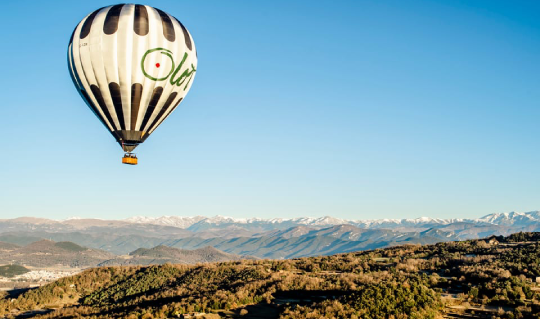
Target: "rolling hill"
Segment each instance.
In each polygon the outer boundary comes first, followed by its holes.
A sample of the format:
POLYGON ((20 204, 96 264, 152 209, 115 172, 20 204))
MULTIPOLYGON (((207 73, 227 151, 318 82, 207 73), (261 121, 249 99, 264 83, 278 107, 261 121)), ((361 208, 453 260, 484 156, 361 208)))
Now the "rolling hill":
MULTIPOLYGON (((48 240, 40 240, 22 247, 18 246, 13 246, 9 249, 4 249, 0 255, 0 264, 16 264, 41 268, 55 266, 63 266, 77 268, 95 266, 105 260, 113 258, 115 256, 108 252, 96 249, 89 249, 70 242, 55 242, 48 240)), ((8 246, 2 242, 0 246, 8 246)))
POLYGON ((230 254, 209 246, 193 250, 178 249, 161 245, 149 249, 139 248, 128 255, 118 256, 102 250, 83 247, 71 242, 56 242, 49 240, 40 240, 23 246, 0 242, 0 264, 18 264, 38 268, 42 268, 59 266, 77 268, 83 268, 99 266, 126 265, 146 265, 172 263, 187 264, 253 259, 253 257, 230 254))
POLYGON ((140 248, 132 252, 127 256, 122 256, 107 260, 99 264, 99 266, 128 265, 150 265, 170 263, 181 264, 191 264, 213 262, 232 261, 244 259, 252 259, 252 257, 246 256, 242 256, 225 253, 210 246, 193 250, 187 250, 160 245, 149 249, 140 248))
MULTIPOLYGON (((507 237, 499 236, 482 239, 424 245, 406 245, 360 252, 285 260, 248 260, 197 265, 180 265, 105 267, 94 268, 24 293, 15 298, 0 297, 0 313, 19 317, 56 318, 270 318, 282 319, 305 318, 464 318, 538 319, 540 312, 540 286, 537 282, 540 277, 540 233, 517 233, 507 237)), ((139 250, 133 255, 156 257, 171 253, 169 248, 160 246, 153 249, 139 250)))

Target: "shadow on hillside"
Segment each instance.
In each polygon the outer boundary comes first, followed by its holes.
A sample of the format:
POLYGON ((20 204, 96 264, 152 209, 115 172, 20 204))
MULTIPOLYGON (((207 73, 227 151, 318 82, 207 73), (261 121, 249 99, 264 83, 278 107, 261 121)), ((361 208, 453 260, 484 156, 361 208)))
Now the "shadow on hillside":
POLYGON ((36 310, 28 311, 15 315, 14 319, 18 319, 31 318, 40 315, 44 315, 53 311, 55 311, 51 309, 45 309, 41 310, 36 310))
POLYGON ((316 302, 320 302, 329 299, 336 299, 345 295, 352 293, 352 291, 324 290, 293 290, 289 291, 282 291, 274 293, 274 298, 271 304, 263 302, 254 305, 250 305, 227 312, 219 312, 219 315, 224 318, 260 319, 277 319, 284 310, 286 306, 297 305, 307 305, 316 302), (247 310, 247 313, 242 315, 239 313, 243 310, 247 310))
POLYGON ((26 287, 24 288, 15 288, 11 290, 6 291, 7 295, 7 298, 16 298, 20 295, 30 290, 32 290, 40 287, 26 287))
MULTIPOLYGON (((300 305, 305 305, 330 299, 336 299, 351 293, 353 291, 323 290, 293 290, 289 291, 281 291, 275 293, 272 303, 268 304, 264 302, 252 305, 248 305, 242 308, 238 308, 232 311, 219 311, 218 313, 224 318, 265 319, 273 319, 278 318, 286 306, 299 304, 300 305), (247 314, 239 315, 242 309, 247 310, 247 314)), ((164 305, 170 304, 174 302, 178 302, 188 296, 176 295, 178 296, 164 297, 154 300, 143 300, 134 305, 119 306, 112 311, 103 309, 91 314, 99 317, 107 315, 122 316, 137 309, 152 308, 158 308, 164 305)), ((128 298, 122 300, 127 303, 128 298)))
POLYGON ((303 304, 315 302, 319 302, 323 301, 327 299, 336 299, 342 296, 351 294, 354 291, 332 290, 291 290, 287 291, 281 291, 274 293, 274 299, 273 303, 280 305, 289 303, 290 304, 303 304))
POLYGON ((242 308, 236 309, 234 311, 226 312, 221 311, 217 313, 223 318, 227 318, 258 319, 275 319, 279 318, 280 313, 283 311, 282 307, 279 307, 274 304, 260 303, 259 304, 249 305, 242 308), (240 311, 244 309, 247 311, 247 314, 240 314, 240 311))

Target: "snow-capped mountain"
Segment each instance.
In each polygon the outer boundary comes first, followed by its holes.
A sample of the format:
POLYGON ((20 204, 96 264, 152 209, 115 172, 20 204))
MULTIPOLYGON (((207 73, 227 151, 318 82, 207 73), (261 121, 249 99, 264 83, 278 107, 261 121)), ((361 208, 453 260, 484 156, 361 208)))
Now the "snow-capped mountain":
POLYGON ((525 212, 527 213, 518 212, 498 213, 487 215, 481 218, 477 219, 478 222, 483 222, 491 224, 512 226, 519 225, 524 226, 529 225, 532 223, 540 223, 540 211, 533 211, 531 212, 525 212))
POLYGON ((166 226, 171 226, 188 229, 190 228, 198 230, 207 229, 213 226, 220 226, 234 224, 238 224, 248 226, 280 225, 293 226, 299 225, 318 226, 327 226, 345 224, 353 224, 353 222, 347 220, 335 218, 328 216, 316 218, 308 217, 304 217, 288 219, 279 218, 269 219, 253 218, 245 219, 229 217, 217 215, 218 216, 210 217, 197 216, 193 217, 175 216, 150 217, 140 216, 133 217, 123 220, 130 223, 159 225, 166 226))
POLYGON ((257 228, 266 229, 280 229, 304 225, 317 228, 330 226, 347 224, 356 226, 360 228, 372 229, 415 228, 419 227, 448 225, 459 223, 468 223, 480 225, 521 226, 526 226, 532 223, 540 223, 540 211, 533 211, 529 212, 520 212, 498 213, 487 215, 483 217, 475 219, 441 219, 437 218, 423 217, 412 219, 386 219, 364 220, 347 220, 326 216, 317 218, 307 217, 293 218, 289 219, 283 218, 264 219, 258 218, 241 219, 230 217, 221 216, 207 217, 199 216, 191 217, 173 216, 151 217, 134 217, 124 220, 127 222, 141 224, 149 224, 175 227, 189 229, 195 231, 229 226, 235 224, 245 228, 253 229, 257 228))
POLYGON ((151 224, 156 225, 171 226, 181 228, 187 228, 192 225, 202 220, 208 219, 207 217, 199 216, 190 217, 176 216, 147 217, 143 216, 136 216, 124 220, 127 222, 142 224, 151 224))
POLYGON ((389 219, 367 220, 361 220, 350 222, 358 227, 367 228, 386 228, 407 227, 411 227, 434 224, 435 225, 446 225, 454 223, 463 222, 475 222, 471 219, 442 219, 426 217, 419 217, 421 218, 409 219, 389 219))
POLYGON ((414 243, 423 244, 487 237, 493 235, 507 235, 521 231, 540 231, 540 211, 491 214, 477 219, 441 219, 425 217, 408 219, 346 220, 328 216, 315 218, 311 217, 262 219, 258 218, 241 219, 222 216, 207 217, 201 216, 186 217, 182 216, 134 217, 123 220, 109 220, 74 218, 61 221, 31 218, 31 217, 0 220, 0 242, 4 241, 14 244, 28 243, 43 238, 58 241, 71 241, 83 246, 102 249, 119 254, 124 254, 139 248, 149 248, 162 245, 184 249, 195 249, 211 246, 226 252, 242 255, 250 255, 262 258, 292 258, 305 256, 324 255, 414 243))

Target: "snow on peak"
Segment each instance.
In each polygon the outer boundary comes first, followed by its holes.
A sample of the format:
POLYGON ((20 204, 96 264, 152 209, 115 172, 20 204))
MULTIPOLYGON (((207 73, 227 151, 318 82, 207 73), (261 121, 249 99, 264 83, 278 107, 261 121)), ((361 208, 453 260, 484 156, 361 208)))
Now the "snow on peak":
POLYGON ((125 221, 133 223, 142 223, 171 226, 182 228, 187 228, 197 223, 216 225, 225 224, 240 224, 263 225, 280 224, 299 225, 319 227, 347 224, 363 228, 382 228, 405 227, 413 227, 432 224, 441 224, 445 225, 458 222, 479 223, 485 223, 501 225, 516 225, 525 224, 533 222, 540 222, 540 211, 525 212, 527 213, 517 212, 495 213, 475 219, 462 219, 458 218, 450 219, 443 219, 428 217, 420 217, 412 219, 390 219, 386 218, 382 219, 366 220, 350 220, 335 218, 330 216, 316 217, 276 218, 269 219, 259 218, 239 218, 217 215, 212 217, 196 216, 191 217, 181 216, 169 216, 153 217, 137 216, 126 219, 125 221))

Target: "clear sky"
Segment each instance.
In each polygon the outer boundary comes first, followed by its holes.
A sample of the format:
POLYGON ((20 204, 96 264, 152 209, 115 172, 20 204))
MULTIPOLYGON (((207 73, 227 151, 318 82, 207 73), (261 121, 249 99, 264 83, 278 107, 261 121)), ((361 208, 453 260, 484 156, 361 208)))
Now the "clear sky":
POLYGON ((124 218, 132 216, 194 215, 271 218, 327 215, 351 219, 435 217, 444 218, 473 218, 494 212, 540 210, 540 1, 454 0, 328 0, 222 1, 151 0, 144 2, 176 16, 190 30, 198 49, 199 65, 192 89, 181 105, 138 150, 139 166, 121 165, 122 150, 83 102, 71 82, 66 63, 66 49, 73 28, 87 14, 100 7, 113 4, 107 1, 19 1, 2 1, 0 24, 2 75, 0 79, 1 95, 0 218, 31 216, 61 219, 73 216, 103 218, 124 218))

